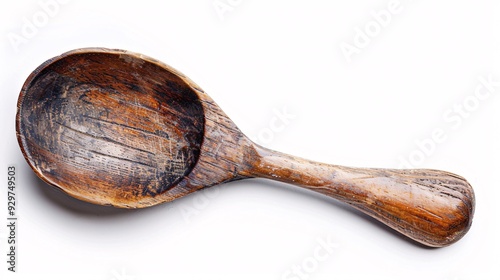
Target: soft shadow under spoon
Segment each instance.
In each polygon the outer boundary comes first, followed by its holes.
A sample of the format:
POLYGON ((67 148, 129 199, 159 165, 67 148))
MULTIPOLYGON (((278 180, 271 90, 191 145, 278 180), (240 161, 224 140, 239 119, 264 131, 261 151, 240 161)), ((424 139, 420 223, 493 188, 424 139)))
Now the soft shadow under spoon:
POLYGON ((129 208, 146 207, 178 198, 203 188, 238 179, 260 177, 289 183, 319 192, 347 203, 416 241, 432 247, 446 246, 460 239, 471 226, 474 209, 474 193, 467 181, 458 175, 438 170, 406 170, 353 168, 314 162, 266 149, 250 141, 220 109, 209 96, 183 74, 156 60, 140 54, 119 50, 89 48, 74 50, 49 60, 37 68, 27 79, 20 93, 16 123, 17 138, 24 156, 37 175, 48 183, 61 189, 73 197, 94 203, 129 208))

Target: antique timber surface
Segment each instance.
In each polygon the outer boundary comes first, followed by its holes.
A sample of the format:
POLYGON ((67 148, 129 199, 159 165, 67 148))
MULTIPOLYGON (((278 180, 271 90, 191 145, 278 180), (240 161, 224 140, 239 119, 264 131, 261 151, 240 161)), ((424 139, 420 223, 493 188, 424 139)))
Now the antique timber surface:
POLYGON ((472 223, 475 205, 474 190, 463 177, 448 172, 436 170, 406 170, 344 167, 315 162, 266 149, 251 142, 222 111, 209 96, 188 78, 169 66, 147 56, 127 51, 91 48, 75 50, 49 60, 36 69, 28 78, 21 91, 16 119, 16 132, 21 149, 27 161, 40 178, 77 198, 99 204, 130 208, 146 207, 178 198, 206 187, 243 178, 262 177, 297 185, 345 202, 407 236, 425 245, 439 247, 454 243, 466 234, 472 223))

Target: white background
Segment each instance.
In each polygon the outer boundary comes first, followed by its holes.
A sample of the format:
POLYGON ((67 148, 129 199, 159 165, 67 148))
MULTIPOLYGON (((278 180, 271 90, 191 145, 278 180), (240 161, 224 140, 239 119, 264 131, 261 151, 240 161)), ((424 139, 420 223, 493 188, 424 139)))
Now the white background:
POLYGON ((390 1, 265 1, 261 0, 133 1, 70 1, 43 8, 50 0, 35 1, 3 1, 0 10, 1 159, 0 196, 0 279, 7 279, 315 279, 424 279, 435 280, 500 279, 498 264, 500 257, 499 196, 500 86, 494 87, 490 95, 480 100, 474 97, 475 89, 481 85, 479 77, 500 79, 499 59, 500 9, 496 1, 400 1, 397 10, 383 26, 375 22, 374 12, 387 11, 390 1), (231 183, 166 204, 144 210, 124 210, 95 206, 70 198, 40 181, 27 165, 18 147, 14 127, 17 96, 25 79, 42 62, 71 49, 95 46, 130 50, 152 56, 180 70, 203 88, 250 138, 268 147, 314 160, 351 166, 397 168, 402 158, 411 159, 415 167, 443 169, 465 176, 475 188, 477 205, 474 222, 470 232, 458 243, 442 249, 428 249, 408 241, 379 223, 331 199, 279 183, 258 179, 231 183), (13 164, 18 170, 18 273, 7 272, 6 169, 13 164), (431 147, 425 157, 416 143, 430 137, 435 129, 441 129, 447 138, 431 147), (273 131, 270 126, 278 111, 285 110, 294 117, 273 131), (314 257, 323 239, 335 243, 321 260, 314 257), (347 58, 340 46, 348 44, 357 47, 357 52, 347 58), (465 101, 468 105, 462 118, 452 110, 465 101), (371 29, 369 40, 363 43, 358 30, 371 29), (294 275, 291 269, 299 266, 306 274, 294 275))

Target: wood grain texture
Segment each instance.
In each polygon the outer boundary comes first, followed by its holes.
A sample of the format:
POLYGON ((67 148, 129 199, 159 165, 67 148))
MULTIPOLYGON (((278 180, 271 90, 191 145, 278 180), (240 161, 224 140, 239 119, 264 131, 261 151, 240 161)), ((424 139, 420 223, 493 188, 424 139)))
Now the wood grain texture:
POLYGON ((99 201, 105 204, 127 204, 130 197, 153 197, 164 192, 188 174, 197 161, 200 152, 204 128, 203 108, 194 90, 189 87, 177 76, 157 65, 124 54, 94 53, 90 55, 76 53, 46 65, 26 86, 19 113, 24 118, 19 124, 20 139, 27 154, 36 170, 48 181, 66 190, 90 200, 104 196, 113 201, 99 201))
POLYGON ((452 244, 464 236, 471 226, 475 203, 474 193, 469 183, 463 178, 455 174, 438 170, 418 169, 408 170, 365 168, 352 168, 315 162, 269 150, 256 145, 255 150, 257 156, 251 157, 257 160, 252 163, 248 175, 267 178, 297 185, 326 195, 344 202, 384 223, 401 233, 423 244, 433 247, 440 247, 452 244))
POLYGON ((265 149, 250 141, 203 90, 188 78, 168 65, 143 55, 121 50, 91 48, 71 51, 45 62, 28 77, 20 93, 16 123, 17 138, 24 156, 37 175, 50 184, 77 198, 94 203, 129 208, 140 208, 170 201, 201 189, 229 181, 255 177, 262 177, 289 183, 310 189, 345 202, 415 240, 429 246, 438 247, 449 245, 461 238, 471 226, 474 209, 474 193, 467 181, 461 177, 444 171, 423 170, 358 169, 313 162, 265 149))
POLYGON ((20 93, 16 121, 16 133, 22 152, 30 166, 40 178, 76 198, 93 203, 128 208, 141 208, 172 200, 208 186, 243 178, 239 171, 245 168, 245 152, 252 144, 206 93, 188 78, 168 65, 146 56, 128 51, 97 48, 86 48, 68 52, 43 63, 28 77, 20 93))

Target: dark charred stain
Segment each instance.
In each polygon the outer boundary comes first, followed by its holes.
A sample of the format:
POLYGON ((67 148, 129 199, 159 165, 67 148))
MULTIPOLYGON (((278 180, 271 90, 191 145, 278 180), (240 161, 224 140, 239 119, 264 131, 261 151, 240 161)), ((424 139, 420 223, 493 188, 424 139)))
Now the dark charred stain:
POLYGON ((177 182, 189 173, 199 157, 204 128, 203 108, 194 90, 173 74, 153 63, 133 64, 115 54, 77 54, 55 61, 46 67, 27 84, 19 110, 19 132, 23 138, 23 146, 33 165, 46 177, 71 189, 95 186, 93 190, 108 195, 113 192, 117 196, 156 196, 175 186, 177 182), (161 85, 149 81, 161 79, 161 85))

